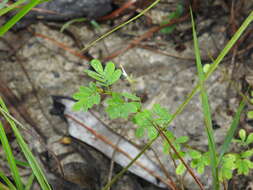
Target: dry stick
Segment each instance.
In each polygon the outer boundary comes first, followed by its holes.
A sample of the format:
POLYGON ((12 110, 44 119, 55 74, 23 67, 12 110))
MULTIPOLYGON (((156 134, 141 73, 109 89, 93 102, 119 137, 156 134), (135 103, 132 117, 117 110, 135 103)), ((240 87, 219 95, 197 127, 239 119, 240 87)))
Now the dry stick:
MULTIPOLYGON (((158 47, 156 48, 151 47, 147 45, 144 45, 140 44, 136 46, 150 51, 156 53, 171 57, 177 59, 190 61, 194 61, 195 63, 195 58, 191 57, 187 57, 183 56, 185 57, 179 55, 175 55, 175 53, 171 53, 163 51, 158 49, 158 47)), ((209 62, 207 61, 211 62, 211 60, 206 58, 202 58, 201 60, 205 62, 209 62)))
POLYGON ((78 52, 72 48, 63 43, 59 42, 54 39, 42 34, 38 33, 34 33, 35 36, 51 41, 52 43, 61 48, 74 55, 82 59, 90 61, 88 60, 91 60, 87 57, 78 52))
POLYGON ((174 19, 173 19, 167 24, 161 26, 157 26, 153 27, 147 31, 147 32, 140 36, 132 40, 125 48, 121 48, 121 49, 116 51, 110 55, 104 58, 103 57, 103 61, 107 61, 112 59, 119 55, 124 53, 128 51, 130 49, 136 46, 142 41, 148 38, 152 37, 152 35, 156 32, 157 32, 163 28, 166 27, 170 26, 174 24, 182 22, 188 19, 189 15, 190 14, 187 14, 180 18, 174 19))
POLYGON ((169 173, 165 167, 162 163, 158 155, 153 148, 150 148, 154 154, 161 168, 166 176, 169 180, 172 185, 173 185, 173 190, 178 190, 176 186, 176 184, 173 180, 169 174, 169 173))
POLYGON ((125 3, 119 8, 114 11, 108 15, 102 17, 97 20, 101 21, 106 20, 113 19, 119 16, 123 11, 131 6, 136 3, 136 0, 130 0, 125 3))

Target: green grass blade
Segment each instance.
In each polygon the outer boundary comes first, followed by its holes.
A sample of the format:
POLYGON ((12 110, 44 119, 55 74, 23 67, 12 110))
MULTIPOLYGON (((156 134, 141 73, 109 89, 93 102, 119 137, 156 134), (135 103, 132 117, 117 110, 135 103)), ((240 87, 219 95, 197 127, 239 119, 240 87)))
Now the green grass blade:
MULTIPOLYGON (((2 171, 0 171, 0 177, 7 185, 10 190, 18 190, 16 188, 12 183, 2 171)), ((0 190, 1 188, 1 182, 0 184, 0 190)))
POLYGON ((35 176, 34 175, 33 173, 32 173, 29 178, 27 183, 25 187, 25 190, 30 190, 34 181, 35 176))
POLYGON ((60 30, 60 32, 62 32, 67 28, 74 23, 78 22, 82 22, 87 21, 87 18, 82 17, 80 18, 76 18, 69 21, 64 24, 63 25, 60 30))
POLYGON ((2 36, 14 25, 24 16, 34 7, 42 1, 40 0, 31 0, 30 3, 29 3, 26 5, 14 16, 5 24, 3 25, 5 26, 0 27, 0 37, 2 36))
POLYGON ((15 159, 15 161, 18 166, 25 167, 30 167, 29 163, 25 162, 15 159))
POLYGON ((4 15, 5 14, 18 6, 28 0, 20 0, 18 1, 14 3, 13 3, 7 7, 5 8, 0 9, 0 16, 4 15))
POLYGON ((16 137, 16 139, 18 143, 28 162, 42 189, 45 190, 51 190, 51 188, 47 181, 47 180, 44 174, 37 161, 30 150, 28 146, 25 142, 17 127, 16 126, 15 122, 4 113, 6 112, 9 113, 8 110, 1 97, 0 98, 0 104, 5 111, 5 112, 3 112, 0 110, 3 115, 4 115, 5 119, 9 122, 16 137))
POLYGON ((7 161, 9 165, 13 178, 18 189, 22 190, 23 188, 22 181, 16 164, 15 159, 14 157, 10 146, 6 135, 4 129, 4 128, 1 122, 0 123, 0 140, 6 156, 7 161))
POLYGON ((200 52, 198 42, 197 36, 196 34, 194 20, 192 15, 192 11, 191 10, 192 29, 193 33, 194 45, 194 49, 196 60, 197 67, 199 80, 202 105, 206 129, 206 131, 208 139, 208 143, 211 161, 211 165, 213 181, 213 188, 217 190, 219 190, 219 183, 218 176, 217 163, 216 148, 214 136, 214 131, 213 133, 211 114, 208 98, 207 92, 206 92, 204 84, 205 80, 205 76, 202 65, 200 56, 200 52))
POLYGON ((239 106, 235 116, 233 120, 229 130, 226 135, 224 142, 221 147, 221 149, 219 155, 218 163, 220 163, 221 160, 223 156, 226 152, 228 149, 234 135, 237 127, 240 120, 240 117, 242 112, 244 108, 246 103, 244 102, 246 101, 242 100, 239 106))
POLYGON ((231 39, 224 48, 216 59, 214 63, 211 66, 206 75, 207 75, 206 79, 207 78, 213 73, 218 66, 219 64, 227 54, 236 42, 240 37, 245 30, 252 21, 253 19, 253 11, 252 11, 249 16, 245 19, 243 23, 233 36, 231 39))

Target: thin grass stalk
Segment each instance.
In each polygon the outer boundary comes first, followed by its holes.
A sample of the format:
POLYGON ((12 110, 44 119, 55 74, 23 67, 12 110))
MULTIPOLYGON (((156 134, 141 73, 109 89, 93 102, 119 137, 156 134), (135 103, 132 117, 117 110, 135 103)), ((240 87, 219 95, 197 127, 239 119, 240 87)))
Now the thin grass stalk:
POLYGON ((126 25, 137 19, 142 16, 148 11, 161 1, 162 0, 157 0, 155 1, 150 5, 138 14, 132 18, 125 22, 115 27, 111 30, 107 32, 93 41, 89 43, 87 43, 89 44, 80 51, 83 52, 87 51, 87 50, 98 42, 110 35, 114 32, 120 29, 126 25))
POLYGON ((8 139, 5 133, 4 128, 1 121, 0 122, 0 141, 2 144, 3 149, 5 153, 8 164, 10 168, 10 170, 12 174, 12 176, 18 189, 21 190, 23 189, 23 186, 22 181, 20 176, 19 171, 16 164, 15 159, 12 152, 11 148, 9 144, 8 139))
POLYGON ((221 149, 219 153, 218 164, 219 165, 220 161, 221 163, 222 158, 227 151, 230 145, 236 130, 239 123, 241 114, 246 104, 246 100, 244 98, 240 103, 240 104, 237 110, 236 114, 228 131, 225 138, 224 142, 221 147, 221 149))
POLYGON ((0 9, 0 16, 1 16, 5 14, 18 6, 28 0, 20 0, 16 2, 11 4, 12 5, 9 5, 5 8, 0 9))
POLYGON ((0 109, 5 118, 9 123, 16 137, 18 143, 32 170, 38 181, 40 185, 43 190, 51 190, 51 187, 48 182, 45 176, 36 159, 33 155, 27 144, 26 144, 15 123, 11 118, 10 119, 6 113, 4 113, 6 112, 8 113, 9 113, 8 110, 1 97, 0 98, 0 104, 5 111, 5 112, 2 112, 0 109))
POLYGON ((213 129, 212 125, 211 112, 207 93, 204 85, 205 75, 201 61, 200 51, 198 43, 197 35, 195 29, 195 25, 192 13, 192 10, 190 9, 192 25, 193 38, 194 42, 194 49, 197 67, 198 73, 199 82, 200 86, 201 98, 203 112, 205 124, 206 133, 208 138, 209 154, 210 152, 211 163, 212 177, 213 187, 215 190, 219 190, 219 185, 217 161, 217 155, 216 146, 215 142, 213 129))
POLYGON ((35 175, 32 173, 29 178, 27 183, 25 187, 25 190, 30 190, 34 181, 35 175))
POLYGON ((41 2, 41 0, 32 0, 31 2, 26 5, 14 16, 5 24, 1 27, 0 28, 0 37, 2 36, 11 28, 23 17, 27 14, 30 10, 41 2))

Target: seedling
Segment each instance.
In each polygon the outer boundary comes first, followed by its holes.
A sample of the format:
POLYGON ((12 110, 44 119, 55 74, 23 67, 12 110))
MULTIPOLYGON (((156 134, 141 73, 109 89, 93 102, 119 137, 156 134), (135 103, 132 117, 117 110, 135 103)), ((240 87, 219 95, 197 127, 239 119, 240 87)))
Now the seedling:
MULTIPOLYGON (((205 172, 206 167, 210 167, 211 160, 209 151, 201 151, 187 145, 190 138, 187 136, 176 137, 173 132, 169 130, 167 126, 172 117, 168 110, 159 104, 154 104, 151 109, 143 109, 140 98, 133 93, 119 92, 112 91, 110 87, 119 80, 122 74, 121 70, 116 68, 113 62, 109 62, 103 67, 102 63, 99 60, 95 59, 90 62, 91 66, 94 70, 85 70, 84 72, 88 74, 91 78, 95 79, 95 82, 90 82, 88 86, 81 86, 78 92, 73 95, 73 98, 78 101, 73 105, 73 111, 81 110, 86 111, 91 108, 96 104, 99 105, 101 102, 101 95, 107 95, 105 111, 108 115, 110 119, 123 118, 131 121, 138 126, 137 127, 135 132, 136 138, 147 137, 151 140, 157 137, 158 134, 157 127, 165 132, 165 134, 182 158, 188 158, 191 167, 196 169, 197 173, 202 174, 205 172)), ((219 164, 220 167, 218 175, 219 181, 228 180, 232 178, 233 171, 236 170, 238 174, 248 175, 250 169, 253 168, 253 164, 250 160, 250 158, 253 154, 253 149, 240 152, 241 153, 228 153, 223 155, 219 164)), ((247 136, 245 130, 240 130, 239 135, 240 139, 233 139, 234 142, 247 147, 253 142, 253 133, 251 133, 247 136)), ((167 154, 168 152, 172 153, 172 159, 177 160, 179 159, 173 151, 167 141, 164 141, 163 146, 164 153, 167 154)), ((180 160, 174 172, 178 175, 182 175, 187 171, 184 165, 180 160)), ((233 125, 237 125, 236 121, 233 125)), ((218 161, 218 154, 216 158, 218 161)), ((229 134, 233 134, 231 131, 229 134)))

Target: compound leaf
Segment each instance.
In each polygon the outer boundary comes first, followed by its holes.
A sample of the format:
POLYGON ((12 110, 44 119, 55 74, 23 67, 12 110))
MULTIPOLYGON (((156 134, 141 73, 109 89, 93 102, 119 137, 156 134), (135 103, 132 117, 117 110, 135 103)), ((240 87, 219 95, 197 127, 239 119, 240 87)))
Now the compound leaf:
POLYGON ((89 76, 98 81, 97 84, 104 86, 108 86, 111 85, 117 81, 120 77, 122 73, 123 72, 119 69, 115 70, 115 66, 113 62, 108 62, 103 70, 103 66, 99 60, 95 59, 94 58, 91 62, 91 64, 92 68, 96 71, 89 70, 85 70, 85 71, 89 76))
POLYGON ((82 109, 85 112, 95 104, 99 104, 100 102, 100 95, 97 91, 97 89, 96 85, 92 82, 90 82, 88 87, 80 87, 79 92, 75 93, 73 96, 74 99, 78 101, 73 105, 73 110, 78 111, 82 109))

